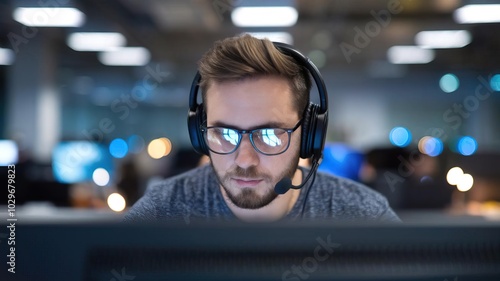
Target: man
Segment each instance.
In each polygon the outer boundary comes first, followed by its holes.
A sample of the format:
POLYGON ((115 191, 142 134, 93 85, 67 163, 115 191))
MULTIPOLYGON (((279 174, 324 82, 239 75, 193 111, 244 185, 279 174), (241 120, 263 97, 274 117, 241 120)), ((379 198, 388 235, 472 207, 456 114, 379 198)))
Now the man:
POLYGON ((311 84, 307 71, 292 58, 282 53, 268 40, 262 40, 246 35, 216 42, 213 48, 204 55, 199 64, 200 84, 206 118, 199 129, 208 147, 211 166, 207 165, 169 179, 149 189, 146 193, 125 215, 125 221, 160 220, 188 220, 192 219, 217 220, 267 221, 309 219, 339 219, 346 220, 361 219, 391 221, 399 221, 384 197, 372 190, 355 182, 329 175, 318 173, 312 186, 310 180, 300 189, 291 189, 283 194, 276 194, 275 187, 283 178, 290 178, 294 186, 300 185, 308 171, 298 166, 304 113, 309 103, 309 95, 311 84))

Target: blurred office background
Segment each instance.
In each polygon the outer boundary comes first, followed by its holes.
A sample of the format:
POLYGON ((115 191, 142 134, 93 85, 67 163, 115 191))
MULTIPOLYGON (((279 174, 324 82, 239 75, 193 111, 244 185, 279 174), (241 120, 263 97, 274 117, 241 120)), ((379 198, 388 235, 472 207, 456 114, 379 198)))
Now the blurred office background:
POLYGON ((433 210, 442 213, 498 216, 500 206, 500 7, 495 1, 437 0, 410 1, 404 0, 376 1, 371 0, 313 1, 177 0, 173 1, 151 0, 51 0, 29 1, 18 0, 0 2, 0 166, 3 186, 1 204, 7 204, 7 175, 10 164, 15 164, 16 207, 32 215, 51 214, 91 212, 91 216, 121 213, 141 196, 147 187, 157 181, 199 165, 204 160, 191 149, 186 124, 188 94, 199 58, 216 40, 247 33, 289 43, 309 57, 321 71, 329 92, 329 124, 325 158, 319 170, 360 181, 384 194, 397 212, 433 210))

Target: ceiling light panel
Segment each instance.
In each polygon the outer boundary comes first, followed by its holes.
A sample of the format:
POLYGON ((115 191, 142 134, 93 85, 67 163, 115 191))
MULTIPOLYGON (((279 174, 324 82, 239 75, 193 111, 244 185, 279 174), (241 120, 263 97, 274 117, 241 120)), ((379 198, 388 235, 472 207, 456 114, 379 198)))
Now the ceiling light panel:
POLYGON ((109 51, 119 47, 122 47, 126 45, 126 39, 123 35, 119 33, 109 32, 78 32, 70 34, 67 40, 67 44, 73 49, 77 51, 109 51))
POLYGON ((53 7, 49 8, 29 7, 18 7, 13 12, 13 18, 17 21, 26 26, 41 27, 81 27, 85 22, 85 14, 75 8, 63 7, 57 8, 53 7))

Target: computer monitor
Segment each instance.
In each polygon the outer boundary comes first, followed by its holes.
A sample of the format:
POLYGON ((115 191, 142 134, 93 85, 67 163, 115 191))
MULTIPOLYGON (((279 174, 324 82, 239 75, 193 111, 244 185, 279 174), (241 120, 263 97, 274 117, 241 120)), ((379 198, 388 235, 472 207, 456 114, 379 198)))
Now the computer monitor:
POLYGON ((93 180, 95 171, 98 169, 103 169, 110 176, 112 176, 114 169, 113 161, 109 152, 104 145, 95 142, 85 141, 62 141, 55 146, 52 155, 52 169, 54 174, 54 178, 59 182, 64 183, 75 183, 89 181, 93 180))
POLYGON ((0 139, 0 166, 7 166, 15 164, 18 162, 19 154, 19 150, 17 144, 12 140, 10 140, 0 139))
MULTIPOLYGON (((16 275, 10 275, 5 268, 6 255, 2 254, 4 268, 0 274, 0 280, 138 280, 354 280, 433 280, 437 281, 500 280, 500 224, 487 222, 476 223, 416 224, 333 223, 329 222, 253 224, 231 223, 201 223, 190 220, 189 224, 168 224, 76 223, 72 224, 44 223, 18 224, 15 231, 16 243, 15 255, 16 275)), ((7 244, 1 241, 2 253, 8 253, 7 244)))

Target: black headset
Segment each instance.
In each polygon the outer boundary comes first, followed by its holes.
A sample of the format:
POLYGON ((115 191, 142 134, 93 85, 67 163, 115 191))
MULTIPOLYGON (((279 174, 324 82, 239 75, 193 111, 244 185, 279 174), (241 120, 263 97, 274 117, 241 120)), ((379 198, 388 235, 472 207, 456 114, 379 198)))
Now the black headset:
MULTIPOLYGON (((277 42, 273 42, 274 46, 282 53, 291 57, 300 65, 306 68, 314 80, 319 94, 320 101, 320 105, 310 102, 304 113, 302 125, 300 156, 302 158, 309 158, 313 157, 313 162, 320 162, 322 158, 322 153, 326 137, 328 118, 328 107, 327 92, 325 84, 317 68, 311 61, 311 60, 287 44, 277 42)), ((198 104, 197 99, 201 77, 199 71, 195 76, 190 90, 188 120, 188 129, 191 142, 193 147, 198 153, 208 155, 209 150, 200 127, 206 123, 206 115, 203 104, 198 104)))

